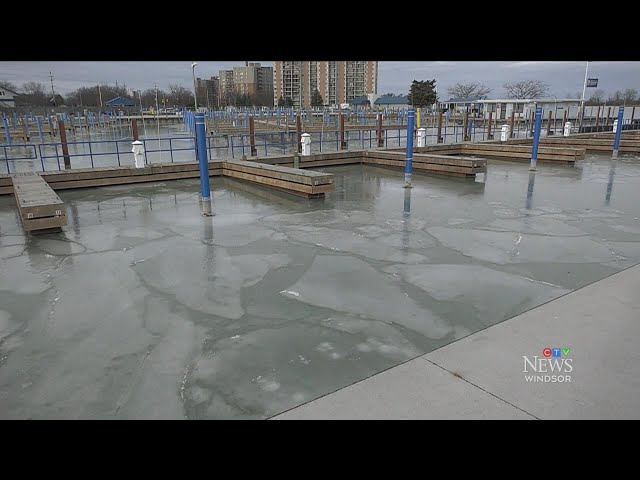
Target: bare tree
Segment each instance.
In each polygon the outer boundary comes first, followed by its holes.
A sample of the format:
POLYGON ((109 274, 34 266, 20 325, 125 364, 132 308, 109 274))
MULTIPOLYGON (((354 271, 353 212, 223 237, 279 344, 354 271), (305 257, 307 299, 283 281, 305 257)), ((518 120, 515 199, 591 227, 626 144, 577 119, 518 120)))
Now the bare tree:
POLYGON ((624 90, 622 97, 625 104, 630 103, 632 103, 636 101, 638 97, 638 91, 632 88, 628 88, 624 90))
POLYGON ((457 83, 451 87, 447 88, 447 91, 452 98, 471 98, 484 97, 490 93, 492 89, 483 84, 476 82, 472 82, 468 83, 457 83))
POLYGON ((524 81, 505 83, 503 86, 506 92, 507 98, 516 99, 530 99, 539 98, 548 93, 549 86, 545 83, 539 80, 524 80, 524 81))
POLYGON ((607 103, 614 104, 622 104, 624 100, 623 99, 623 93, 619 90, 617 90, 611 94, 607 100, 607 103))
POLYGON ((4 80, 0 80, 0 88, 5 88, 14 92, 17 93, 17 87, 12 82, 4 80))
POLYGON ((605 99, 605 93, 602 89, 598 89, 594 91, 592 95, 586 103, 593 105, 599 105, 603 103, 605 99))
POLYGON ((31 81, 23 84, 22 88, 23 92, 18 98, 18 102, 20 105, 39 106, 44 106, 48 104, 49 97, 46 95, 44 84, 37 82, 31 81))
POLYGON ((169 84, 168 88, 169 92, 168 95, 170 103, 176 106, 182 106, 193 105, 194 99, 193 92, 186 88, 180 85, 176 84, 169 84))

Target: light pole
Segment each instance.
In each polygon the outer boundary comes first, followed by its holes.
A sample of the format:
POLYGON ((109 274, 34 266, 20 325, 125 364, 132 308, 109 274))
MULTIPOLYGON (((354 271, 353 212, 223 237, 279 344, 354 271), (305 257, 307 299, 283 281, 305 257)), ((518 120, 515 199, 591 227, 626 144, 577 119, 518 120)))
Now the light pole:
POLYGON ((580 122, 579 133, 581 130, 583 121, 584 103, 586 89, 588 73, 589 61, 587 61, 586 64, 585 74, 583 88, 579 115, 580 113, 580 122))
POLYGON ((557 97, 558 96, 554 95, 554 134, 556 129, 557 111, 557 97))
POLYGON ((197 113, 198 108, 197 103, 197 86, 195 72, 195 67, 197 66, 197 62, 193 61, 191 65, 192 69, 193 82, 194 88, 194 104, 195 110, 197 113))

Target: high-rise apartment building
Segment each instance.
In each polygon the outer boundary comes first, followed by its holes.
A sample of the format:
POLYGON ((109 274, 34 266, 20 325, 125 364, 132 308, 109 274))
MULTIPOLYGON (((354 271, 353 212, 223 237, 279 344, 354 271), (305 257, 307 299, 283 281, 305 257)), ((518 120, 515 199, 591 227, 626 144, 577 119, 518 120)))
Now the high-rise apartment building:
POLYGON ((218 91, 219 95, 219 105, 224 106, 228 105, 228 101, 235 94, 234 87, 234 79, 233 70, 219 70, 219 87, 218 91))
POLYGON ((220 89, 224 104, 227 104, 233 93, 251 96, 256 103, 264 105, 271 105, 273 97, 273 67, 264 67, 259 63, 247 63, 245 66, 235 67, 231 70, 222 70, 219 72, 220 82, 220 89))
POLYGON ((214 108, 219 106, 219 78, 214 76, 209 79, 205 79, 197 78, 196 81, 198 100, 198 105, 205 106, 208 108, 214 108))
POLYGON ((277 104, 280 98, 285 99, 290 98, 295 107, 310 105, 312 96, 315 90, 319 91, 324 105, 338 105, 342 103, 348 103, 356 97, 377 94, 378 62, 374 61, 276 61, 274 69, 274 104, 277 104))

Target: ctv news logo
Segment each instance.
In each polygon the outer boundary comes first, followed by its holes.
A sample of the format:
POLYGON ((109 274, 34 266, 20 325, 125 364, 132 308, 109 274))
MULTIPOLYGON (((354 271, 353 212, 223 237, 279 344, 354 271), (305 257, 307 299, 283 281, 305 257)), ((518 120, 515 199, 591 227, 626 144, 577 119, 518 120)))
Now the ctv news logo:
POLYGON ((571 383, 571 372, 573 371, 572 358, 569 357, 571 350, 570 348, 547 348, 542 349, 542 357, 535 355, 531 358, 527 356, 523 356, 524 362, 524 368, 523 370, 525 381, 535 383, 571 383))

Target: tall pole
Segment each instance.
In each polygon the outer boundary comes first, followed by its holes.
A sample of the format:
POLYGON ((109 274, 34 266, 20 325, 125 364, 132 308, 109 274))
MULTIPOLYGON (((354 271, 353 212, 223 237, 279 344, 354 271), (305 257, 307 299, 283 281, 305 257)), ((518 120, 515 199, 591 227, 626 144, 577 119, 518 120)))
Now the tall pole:
POLYGON ((146 124, 144 118, 143 107, 142 103, 141 90, 138 90, 139 95, 140 107, 140 111, 143 123, 143 126, 145 138, 146 138, 147 134, 146 129, 146 124))
POLYGON ((618 158, 618 152, 619 148, 620 140, 623 124, 624 106, 619 106, 618 117, 616 125, 614 125, 615 130, 615 136, 613 150, 613 158, 618 158))
POLYGON ((413 134, 414 128, 415 112, 413 108, 409 108, 408 112, 407 123, 407 141, 406 148, 405 171, 405 183, 404 188, 411 188, 412 163, 413 153, 413 134))
POLYGON ((200 174, 201 186, 201 194, 200 198, 201 212, 202 216, 213 216, 210 189, 207 151, 204 113, 200 112, 196 112, 195 119, 197 150, 200 174))
POLYGON ((536 105, 535 116, 535 122, 533 142, 532 149, 532 153, 530 165, 530 171, 535 171, 536 169, 538 150, 539 142, 541 131, 542 107, 536 105))
POLYGON ((161 144, 160 135, 159 115, 158 94, 157 84, 154 84, 155 88, 156 111, 157 128, 158 144, 158 148, 160 155, 160 162, 162 162, 161 144))
POLYGON ((194 89, 194 108, 197 113, 198 108, 197 103, 197 86, 195 74, 195 68, 197 64, 197 62, 192 62, 191 66, 192 68, 193 83, 194 89))
POLYGON ((98 84, 98 88, 100 104, 101 110, 103 107, 103 102, 101 93, 101 89, 100 84, 98 84))
POLYGON ((586 88, 588 75, 589 61, 587 61, 586 64, 585 74, 583 86, 583 87, 580 110, 580 122, 579 127, 580 125, 579 133, 581 130, 583 119, 584 105, 586 88))

